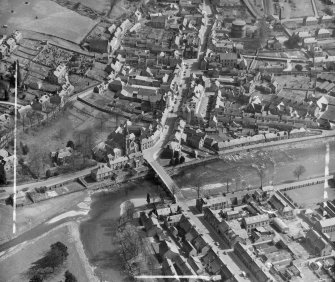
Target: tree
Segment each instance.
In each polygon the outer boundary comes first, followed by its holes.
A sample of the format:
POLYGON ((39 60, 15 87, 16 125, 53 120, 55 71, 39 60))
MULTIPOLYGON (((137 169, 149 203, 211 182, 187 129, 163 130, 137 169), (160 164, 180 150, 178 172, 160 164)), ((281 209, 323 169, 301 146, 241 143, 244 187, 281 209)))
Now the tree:
POLYGON ((46 163, 49 159, 49 154, 48 149, 44 146, 46 145, 41 145, 33 144, 30 150, 28 163, 30 170, 35 176, 37 178, 39 178, 41 174, 41 170, 45 167, 46 163))
POLYGON ((326 14, 332 16, 334 13, 332 8, 328 7, 326 7, 324 11, 326 14))
POLYGON ((297 47, 299 42, 300 42, 300 38, 298 34, 296 33, 294 33, 286 42, 287 47, 290 48, 295 48, 297 47))
POLYGON ((196 191, 197 195, 198 200, 201 196, 203 189, 200 181, 199 180, 193 188, 193 189, 196 191))
POLYGON ((164 191, 162 191, 159 193, 159 197, 162 204, 163 204, 165 199, 165 195, 164 191))
POLYGON ((29 148, 27 144, 23 144, 21 141, 20 144, 22 152, 23 155, 27 155, 29 152, 29 148))
POLYGON ((269 35, 270 31, 269 24, 267 23, 265 18, 261 18, 258 24, 258 32, 257 43, 257 47, 258 49, 263 47, 264 46, 267 39, 269 35))
POLYGON ((119 242, 119 247, 121 263, 123 268, 129 275, 133 276, 136 270, 134 264, 132 263, 136 257, 144 251, 143 241, 136 226, 130 224, 126 224, 123 228, 119 228, 116 237, 118 244, 119 242))
POLYGON ((185 161, 185 157, 182 155, 180 158, 180 164, 184 163, 185 161))
POLYGON ((128 200, 124 203, 124 210, 123 217, 128 221, 133 219, 135 211, 135 208, 134 203, 128 200))
POLYGON ((1 160, 0 161, 0 185, 3 184, 7 184, 6 172, 4 166, 5 166, 5 162, 1 160))
MULTIPOLYGON (((42 279, 46 279, 49 276, 55 272, 55 270, 60 268, 66 260, 68 255, 67 248, 67 246, 60 242, 53 243, 50 247, 49 251, 45 253, 45 255, 40 259, 34 262, 27 272, 28 275, 32 278, 40 276, 42 279)), ((34 280, 37 281, 42 281, 40 280, 34 280)))
POLYGON ((298 181, 300 177, 300 176, 305 173, 306 170, 304 166, 303 165, 299 165, 293 172, 294 176, 297 177, 298 181))
POLYGON ((263 186, 263 181, 265 177, 266 173, 265 175, 265 171, 263 167, 259 167, 261 168, 258 168, 258 174, 260 178, 261 185, 261 189, 263 186))
POLYGON ((29 281, 30 282, 42 282, 43 280, 42 276, 38 274, 34 275, 29 281))
POLYGON ((91 153, 95 143, 95 134, 93 130, 94 129, 89 128, 88 129, 82 130, 78 132, 76 132, 75 137, 75 142, 77 149, 82 155, 83 160, 83 164, 85 164, 86 158, 91 158, 91 153))
POLYGON ((69 147, 73 149, 75 148, 74 142, 71 140, 70 139, 67 143, 66 147, 69 147))
POLYGON ((46 172, 46 178, 50 178, 51 176, 52 175, 50 170, 48 169, 46 172))
POLYGON ((65 281, 63 282, 76 282, 78 281, 76 277, 68 270, 65 272, 64 278, 65 276, 65 281))
POLYGON ((295 66, 295 69, 298 71, 302 71, 303 68, 302 65, 298 64, 295 66))

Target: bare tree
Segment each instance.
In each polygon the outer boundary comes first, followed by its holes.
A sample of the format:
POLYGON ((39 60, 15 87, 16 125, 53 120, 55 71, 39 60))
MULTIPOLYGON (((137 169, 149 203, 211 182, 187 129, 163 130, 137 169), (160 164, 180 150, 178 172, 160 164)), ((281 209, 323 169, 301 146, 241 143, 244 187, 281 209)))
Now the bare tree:
POLYGON ((132 276, 136 275, 136 267, 133 263, 135 260, 142 252, 144 250, 142 237, 140 236, 139 232, 136 227, 130 224, 126 224, 123 228, 118 230, 117 235, 117 240, 119 244, 120 257, 122 266, 124 268, 125 272, 132 276))
POLYGON ((306 170, 304 166, 303 165, 299 165, 293 172, 294 176, 297 177, 298 181, 300 177, 300 176, 305 173, 306 170))
POLYGON ((47 160, 48 162, 49 160, 49 153, 47 148, 43 145, 39 145, 35 144, 36 145, 32 145, 29 149, 29 157, 28 164, 31 171, 38 179, 40 175, 44 174, 41 170, 45 168, 47 160))
POLYGON ((266 175, 264 168, 265 167, 259 167, 257 170, 258 175, 259 175, 260 179, 261 189, 263 186, 263 182, 266 175))
POLYGON ((269 24, 267 23, 265 18, 263 18, 259 20, 258 27, 258 36, 256 40, 257 44, 257 48, 261 48, 264 46, 267 39, 269 35, 270 31, 269 24))
POLYGON ((226 192, 229 193, 229 180, 232 180, 228 178, 226 180, 226 192))
POLYGON ((196 191, 197 195, 198 200, 201 196, 203 191, 203 188, 200 181, 198 181, 194 187, 192 189, 196 191))
POLYGON ((155 203, 158 198, 159 198, 159 194, 157 190, 153 190, 155 191, 152 191, 150 195, 151 195, 152 203, 155 203))
POLYGON ((91 154, 93 147, 95 143, 95 138, 94 131, 90 128, 80 131, 75 133, 75 142, 77 145, 77 149, 82 155, 83 160, 83 164, 85 164, 86 159, 91 157, 91 154))
POLYGON ((135 211, 135 207, 132 201, 127 200, 124 204, 124 208, 123 213, 120 217, 120 221, 119 222, 120 226, 124 224, 125 224, 133 219, 135 211))

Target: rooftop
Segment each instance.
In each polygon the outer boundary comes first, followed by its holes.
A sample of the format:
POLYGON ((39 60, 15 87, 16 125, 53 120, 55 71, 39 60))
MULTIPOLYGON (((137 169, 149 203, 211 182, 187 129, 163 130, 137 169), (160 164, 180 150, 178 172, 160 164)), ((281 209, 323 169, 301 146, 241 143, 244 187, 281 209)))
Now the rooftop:
POLYGON ((258 215, 244 218, 243 221, 244 219, 245 224, 249 225, 252 224, 265 221, 269 220, 269 215, 267 214, 260 214, 262 215, 258 215))

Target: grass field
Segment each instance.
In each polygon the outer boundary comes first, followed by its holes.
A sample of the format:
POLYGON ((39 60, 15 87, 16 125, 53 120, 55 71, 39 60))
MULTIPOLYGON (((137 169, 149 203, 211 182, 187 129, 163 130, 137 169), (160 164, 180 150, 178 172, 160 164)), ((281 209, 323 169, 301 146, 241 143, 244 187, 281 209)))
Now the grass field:
MULTIPOLYGON (((78 192, 61 197, 55 198, 51 200, 44 201, 40 203, 27 206, 17 209, 17 234, 20 234, 30 229, 53 216, 61 212, 74 206, 83 200, 86 194, 85 192, 78 192)), ((12 214, 13 210, 11 206, 0 206, 0 244, 12 237, 12 214)))
POLYGON ((95 21, 64 8, 57 4, 48 0, 30 0, 26 6, 25 1, 17 0, 0 0, 0 26, 8 25, 7 29, 0 28, 0 32, 11 32, 16 29, 23 30, 29 30, 45 34, 49 34, 72 42, 79 43, 93 27, 96 23, 95 21))
POLYGON ((81 3, 81 4, 91 8, 99 12, 108 12, 115 1, 113 0, 93 0, 95 1, 89 0, 71 0, 72 2, 77 3, 81 3))
POLYGON ((287 2, 281 1, 284 6, 284 10, 287 17, 292 18, 299 18, 307 16, 314 16, 314 13, 311 0, 292 0, 287 2))
POLYGON ((74 226, 67 224, 53 230, 30 242, 24 243, 20 250, 14 253, 3 260, 0 259, 0 281, 12 282, 29 281, 23 274, 28 270, 32 263, 42 257, 44 252, 45 252, 49 249, 50 245, 59 241, 65 244, 68 248, 69 255, 64 265, 49 281, 63 281, 65 269, 68 270, 75 275, 78 281, 87 282, 91 281, 87 277, 87 271, 82 259, 82 253, 78 245, 79 235, 74 226))
MULTIPOLYGON (((285 192, 293 201, 304 208, 316 208, 316 204, 323 201, 324 199, 324 184, 317 184, 319 185, 315 185, 297 189, 290 190, 285 192)), ((335 188, 331 188, 326 190, 328 190, 328 195, 329 199, 333 199, 334 198, 335 188)))

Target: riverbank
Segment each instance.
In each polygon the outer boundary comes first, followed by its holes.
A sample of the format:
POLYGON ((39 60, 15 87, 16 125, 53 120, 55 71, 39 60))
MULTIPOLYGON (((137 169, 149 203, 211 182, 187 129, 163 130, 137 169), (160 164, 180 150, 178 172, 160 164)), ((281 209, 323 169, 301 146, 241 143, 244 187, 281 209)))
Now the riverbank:
POLYGON ((176 167, 171 167, 170 173, 182 191, 184 197, 191 199, 197 196, 195 190, 190 188, 198 185, 202 186, 202 190, 209 194, 214 195, 235 191, 258 187, 272 185, 287 183, 296 181, 296 177, 293 172, 299 165, 303 165, 307 171, 299 178, 303 180, 319 177, 324 175, 325 166, 326 144, 329 143, 330 153, 330 159, 329 170, 330 174, 334 174, 335 170, 335 142, 333 139, 327 140, 323 139, 324 143, 315 141, 307 143, 297 143, 279 147, 240 152, 228 154, 220 158, 201 163, 194 166, 188 166, 180 168, 176 167), (259 172, 261 167, 264 174, 261 180, 259 172))
POLYGON ((83 246, 80 240, 79 227, 78 222, 67 222, 58 226, 46 233, 32 240, 24 242, 4 252, 0 253, 0 281, 13 282, 26 280, 24 274, 29 268, 33 262, 41 258, 42 254, 49 249, 50 245, 59 241, 65 244, 68 248, 69 255, 63 269, 59 273, 54 275, 53 281, 60 281, 64 275, 65 270, 67 269, 76 276, 77 280, 83 282, 92 282, 99 281, 94 274, 94 268, 91 267, 85 254, 83 246))
POLYGON ((95 275, 103 281, 128 281, 123 272, 118 253, 118 246, 115 240, 115 231, 118 224, 120 216, 124 211, 125 202, 129 200, 133 202, 136 209, 146 205, 146 197, 147 193, 154 195, 158 190, 158 186, 151 181, 145 179, 122 184, 118 190, 111 191, 107 189, 91 192, 92 201, 89 213, 85 220, 80 224, 80 233, 85 252, 91 265, 95 268, 95 275))
POLYGON ((38 203, 18 208, 16 217, 17 229, 16 235, 12 233, 12 228, 13 224, 12 217, 13 208, 10 206, 1 206, 0 211, 0 222, 1 226, 0 231, 0 243, 1 245, 20 236, 26 232, 62 213, 63 213, 71 209, 77 209, 77 205, 85 200, 87 196, 87 191, 79 191, 81 192, 74 193, 51 199, 38 203))

